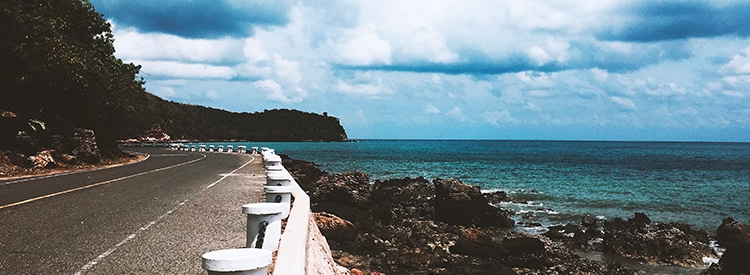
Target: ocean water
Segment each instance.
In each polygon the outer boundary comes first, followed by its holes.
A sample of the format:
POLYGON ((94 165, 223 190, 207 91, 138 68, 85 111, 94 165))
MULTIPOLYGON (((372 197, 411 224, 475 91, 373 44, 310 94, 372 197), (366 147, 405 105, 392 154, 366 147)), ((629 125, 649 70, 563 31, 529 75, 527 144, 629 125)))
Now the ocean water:
POLYGON ((544 226, 577 221, 584 215, 592 215, 607 219, 616 217, 629 218, 636 212, 645 212, 654 222, 682 222, 712 232, 720 225, 723 218, 730 216, 744 223, 750 223, 750 143, 626 142, 592 141, 504 141, 472 140, 364 140, 357 142, 335 143, 304 142, 282 143, 234 143, 240 145, 275 148, 276 152, 295 158, 314 162, 330 173, 359 170, 370 174, 373 180, 405 177, 446 178, 459 178, 465 183, 479 186, 485 191, 504 190, 514 199, 528 203, 506 203, 499 205, 517 212, 516 220, 529 224, 537 223, 544 226))

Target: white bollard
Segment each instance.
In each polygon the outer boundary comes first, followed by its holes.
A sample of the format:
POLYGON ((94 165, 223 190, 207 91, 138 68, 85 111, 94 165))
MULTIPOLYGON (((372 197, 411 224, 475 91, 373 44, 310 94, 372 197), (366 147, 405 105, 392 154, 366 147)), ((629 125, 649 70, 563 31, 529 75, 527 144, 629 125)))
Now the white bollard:
POLYGON ((265 186, 264 191, 266 195, 266 202, 275 203, 280 203, 285 205, 284 211, 282 213, 282 219, 287 218, 289 214, 291 205, 291 195, 293 191, 293 186, 265 186))
POLYGON ((266 173, 267 177, 266 186, 290 186, 291 184, 291 175, 287 174, 289 173, 285 171, 269 171, 266 173))
POLYGON ((204 253, 202 256, 202 268, 208 271, 208 275, 266 275, 268 266, 272 261, 272 254, 269 250, 250 248, 240 248, 236 249, 230 249, 220 250, 204 253))
POLYGON ((246 148, 248 147, 244 146, 240 145, 241 146, 238 146, 237 152, 242 154, 246 153, 246 148))
POLYGON ((218 146, 218 150, 216 151, 220 152, 224 152, 224 150, 223 146, 218 146))
POLYGON ((282 164, 282 159, 280 156, 273 154, 274 155, 269 155, 264 157, 265 164, 267 170, 281 170, 282 164))
POLYGON ((252 154, 257 154, 258 152, 258 147, 252 147, 252 154))
POLYGON ((233 151, 233 145, 227 145, 227 151, 228 153, 232 153, 233 151))
POLYGON ((201 152, 205 152, 207 147, 205 146, 207 145, 200 145, 199 148, 199 150, 197 151, 201 152))
POLYGON ((281 215, 284 209, 289 207, 283 204, 277 203, 269 203, 256 203, 246 204, 242 206, 242 212, 247 214, 247 231, 246 247, 251 248, 260 248, 271 251, 275 251, 278 249, 281 232, 281 215))

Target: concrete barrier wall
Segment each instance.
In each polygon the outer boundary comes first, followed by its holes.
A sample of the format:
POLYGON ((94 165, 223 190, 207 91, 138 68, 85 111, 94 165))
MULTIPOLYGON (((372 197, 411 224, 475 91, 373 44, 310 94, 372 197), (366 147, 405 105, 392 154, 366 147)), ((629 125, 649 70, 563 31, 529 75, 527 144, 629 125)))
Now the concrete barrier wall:
MULTIPOLYGON (((349 270, 336 264, 331 255, 330 248, 325 238, 321 233, 314 220, 310 207, 310 198, 282 165, 281 167, 275 166, 274 171, 284 173, 289 176, 291 184, 293 201, 284 231, 280 238, 279 244, 273 270, 273 275, 306 274, 315 274, 328 275, 349 274, 349 270)), ((260 153, 264 156, 263 164, 266 169, 266 160, 278 157, 273 149, 263 147, 260 153)), ((196 150, 203 151, 206 146, 195 145, 189 146, 178 145, 171 147, 176 150, 196 150)), ((245 146, 238 146, 237 150, 227 150, 227 152, 246 153, 258 153, 257 146, 251 152, 247 152, 245 146)))
POLYGON ((309 229, 309 224, 311 220, 310 203, 309 198, 296 182, 293 182, 294 190, 292 194, 294 198, 294 202, 291 209, 287 223, 281 238, 274 271, 274 275, 299 274, 306 274, 307 257, 306 252, 309 229))

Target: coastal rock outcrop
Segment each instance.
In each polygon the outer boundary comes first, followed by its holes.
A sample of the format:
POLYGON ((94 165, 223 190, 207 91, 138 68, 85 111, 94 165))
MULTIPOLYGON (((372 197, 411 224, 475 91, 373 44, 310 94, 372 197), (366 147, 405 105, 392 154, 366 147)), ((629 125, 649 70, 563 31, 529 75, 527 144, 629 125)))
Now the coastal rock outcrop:
POLYGON ((328 174, 320 169, 316 164, 311 162, 293 159, 284 154, 278 154, 282 159, 282 165, 288 170, 300 187, 308 193, 315 189, 315 183, 323 176, 328 174))
POLYGON ((692 229, 689 225, 678 223, 653 223, 644 213, 636 213, 634 217, 626 221, 619 218, 604 222, 604 229, 603 252, 615 254, 652 264, 669 264, 683 266, 692 266, 703 265, 703 257, 715 257, 714 253, 709 246, 709 237, 706 231, 692 229))
POLYGON ((286 167, 296 179, 312 180, 317 177, 314 183, 307 184, 313 210, 326 212, 315 214, 315 219, 324 235, 329 241, 334 259, 341 265, 365 274, 369 272, 396 274, 522 274, 576 273, 606 274, 606 268, 591 261, 584 259, 557 245, 544 236, 526 235, 508 232, 507 228, 514 225, 509 211, 492 206, 476 186, 467 185, 456 179, 437 179, 431 182, 421 177, 383 180, 378 180, 371 184, 369 175, 358 171, 330 175, 316 170, 317 166, 299 163, 286 167))
POLYGON ((510 217, 512 212, 490 205, 486 197, 481 193, 481 189, 477 186, 466 185, 458 179, 442 179, 438 178, 433 181, 435 188, 435 211, 437 220, 445 222, 449 224, 469 226, 471 225, 482 226, 512 227, 515 223, 510 217))
POLYGON ((716 237, 719 244, 726 249, 717 264, 713 264, 700 274, 704 275, 735 274, 750 274, 750 226, 737 221, 730 217, 724 219, 722 223, 718 228, 716 237))
POLYGON ((376 221, 385 225, 396 224, 400 224, 405 221, 422 220, 433 220, 435 216, 435 209, 433 205, 433 201, 435 197, 435 187, 428 181, 421 177, 414 179, 408 178, 401 179, 391 179, 384 181, 377 180, 373 185, 371 196, 373 202, 371 212, 376 221))

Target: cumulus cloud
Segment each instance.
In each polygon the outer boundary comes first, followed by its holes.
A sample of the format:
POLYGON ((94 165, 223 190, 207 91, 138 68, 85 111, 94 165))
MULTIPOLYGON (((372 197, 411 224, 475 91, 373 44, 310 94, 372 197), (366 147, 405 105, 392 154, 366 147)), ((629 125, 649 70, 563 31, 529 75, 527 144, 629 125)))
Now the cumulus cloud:
POLYGON ((337 46, 337 50, 341 58, 343 63, 351 65, 391 64, 391 47, 388 41, 383 40, 376 33, 364 33, 337 46))
MULTIPOLYGON (((258 99, 264 108, 297 108, 305 110, 324 110, 339 117, 353 138, 365 137, 369 133, 390 132, 382 128, 409 120, 414 124, 403 129, 420 133, 445 122, 477 119, 480 123, 457 123, 460 130, 485 125, 511 126, 519 132, 544 133, 536 126, 553 125, 572 134, 582 127, 657 127, 659 123, 673 127, 699 127, 692 121, 710 121, 750 130, 746 100, 750 99, 750 29, 743 19, 750 5, 740 0, 712 1, 651 1, 539 0, 511 1, 477 0, 468 5, 462 1, 436 0, 427 5, 419 1, 384 0, 380 1, 252 1, 223 0, 211 1, 150 1, 94 0, 94 5, 114 26, 116 55, 126 61, 141 64, 148 90, 187 103, 209 104, 238 111, 258 108, 229 97, 250 89, 266 96, 258 99), (349 125, 370 122, 366 128, 349 125)), ((483 127, 486 136, 508 137, 497 127, 483 127)), ((567 136, 541 135, 536 138, 563 138, 567 136)), ((455 131, 455 138, 465 132, 455 131)))
POLYGON ((140 0, 91 0, 97 10, 116 23, 131 26, 144 33, 164 33, 189 38, 203 38, 244 37, 252 34, 256 27, 282 26, 289 22, 288 14, 293 1, 248 1, 226 0, 204 1, 180 1, 172 0, 162 1, 140 0))
POLYGON ((180 37, 175 35, 156 33, 142 33, 133 28, 120 28, 119 25, 114 25, 113 32, 116 38, 115 43, 118 57, 130 60, 149 60, 189 62, 194 63, 200 62, 203 63, 229 65, 239 63, 243 61, 243 56, 236 53, 243 51, 244 42, 240 39, 232 39, 228 38, 218 39, 193 39, 180 37))
POLYGON ((300 102, 307 96, 307 92, 304 90, 293 90, 294 95, 287 95, 281 85, 277 82, 270 79, 266 79, 253 82, 253 86, 260 89, 264 90, 268 93, 267 97, 269 100, 278 101, 285 103, 296 103, 300 102))
POLYGON ((740 54, 734 55, 730 61, 721 67, 720 72, 724 74, 750 74, 750 47, 744 49, 740 54))

